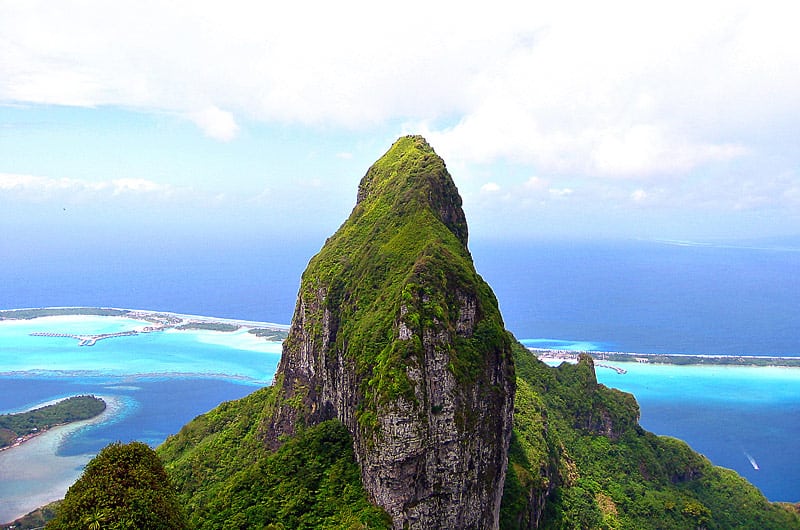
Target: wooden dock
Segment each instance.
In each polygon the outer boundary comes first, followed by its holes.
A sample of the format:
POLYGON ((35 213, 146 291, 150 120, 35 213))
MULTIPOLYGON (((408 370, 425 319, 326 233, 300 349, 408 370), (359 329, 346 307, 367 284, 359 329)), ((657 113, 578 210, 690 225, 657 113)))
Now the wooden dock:
POLYGON ((137 335, 140 331, 132 330, 126 331, 113 333, 89 335, 81 335, 50 332, 36 332, 30 333, 30 336, 49 337, 57 337, 72 338, 79 341, 79 346, 94 346, 97 341, 109 338, 137 335))

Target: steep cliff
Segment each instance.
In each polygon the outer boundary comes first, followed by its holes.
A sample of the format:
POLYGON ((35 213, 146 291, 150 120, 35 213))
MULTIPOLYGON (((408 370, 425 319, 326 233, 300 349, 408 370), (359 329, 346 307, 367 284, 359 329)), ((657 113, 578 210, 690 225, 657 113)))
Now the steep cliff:
POLYGON ((158 449, 193 529, 208 530, 223 528, 492 528, 498 525, 505 529, 559 528, 782 529, 800 528, 797 512, 768 502, 758 490, 732 471, 719 468, 678 440, 653 435, 638 426, 639 410, 634 396, 598 385, 591 357, 582 356, 579 363, 552 368, 539 361, 504 329, 492 291, 474 270, 467 247, 467 230, 458 195, 442 161, 421 137, 403 137, 365 174, 352 215, 314 258, 303 275, 296 310, 274 386, 260 390, 241 400, 225 403, 189 423, 158 449))
POLYGON ((515 382, 510 340, 504 329, 497 303, 488 285, 476 274, 467 246, 467 227, 458 192, 442 160, 421 137, 403 137, 371 167, 359 185, 357 203, 349 218, 311 261, 303 276, 293 320, 276 377, 277 395, 275 411, 262 430, 264 440, 273 449, 299 428, 332 419, 343 421, 352 436, 364 486, 372 500, 388 512, 396 528, 496 528, 510 436, 515 382))

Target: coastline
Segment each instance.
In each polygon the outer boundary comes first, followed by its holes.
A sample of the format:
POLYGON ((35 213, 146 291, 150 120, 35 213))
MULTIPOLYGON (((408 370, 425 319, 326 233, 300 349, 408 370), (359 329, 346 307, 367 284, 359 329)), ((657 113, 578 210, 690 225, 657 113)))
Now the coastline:
POLYGON ((0 498, 4 499, 0 507, 0 521, 5 523, 13 521, 39 507, 62 498, 68 489, 82 473, 85 466, 94 455, 59 456, 57 452, 65 439, 74 433, 86 427, 111 421, 124 410, 123 402, 113 396, 103 395, 98 397, 106 403, 106 409, 99 415, 89 419, 52 427, 13 449, 0 452, 0 498), (47 482, 48 486, 45 490, 37 485, 47 482), (14 473, 12 482, 7 474, 14 473))
MULTIPOLYGON (((108 404, 106 400, 101 397, 97 397, 103 402, 104 406, 103 410, 99 413, 92 417, 80 420, 69 421, 55 424, 48 427, 44 427, 35 431, 16 438, 12 444, 6 446, 0 447, 0 452, 7 451, 21 446, 37 437, 45 434, 55 428, 69 425, 75 423, 92 420, 103 415, 108 408, 108 404)), ((82 395, 77 393, 75 396, 69 396, 47 401, 22 411, 9 413, 3 413, 12 415, 30 412, 60 403, 74 397, 82 395)))
POLYGON ((72 306, 59 306, 55 307, 23 308, 6 309, 0 310, 0 323, 4 320, 26 320, 54 316, 93 316, 122 317, 162 324, 165 328, 169 328, 196 323, 226 324, 253 329, 261 328, 272 329, 279 331, 288 331, 291 326, 283 324, 208 316, 183 314, 174 312, 153 310, 106 307, 72 306))
POLYGON ((608 361, 617 362, 646 364, 687 365, 761 367, 773 367, 800 368, 800 357, 790 356, 771 356, 739 355, 735 356, 704 354, 681 354, 677 353, 665 354, 622 352, 565 350, 543 348, 527 347, 537 358, 543 361, 553 361, 576 362, 580 354, 588 354, 595 360, 595 364, 608 361))

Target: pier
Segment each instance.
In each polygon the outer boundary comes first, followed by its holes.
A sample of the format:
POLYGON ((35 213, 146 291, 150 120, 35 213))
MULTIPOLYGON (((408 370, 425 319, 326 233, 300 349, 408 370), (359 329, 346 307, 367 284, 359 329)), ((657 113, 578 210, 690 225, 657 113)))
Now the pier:
POLYGON ((607 368, 613 370, 617 373, 622 375, 627 373, 627 370, 626 370, 622 368, 602 363, 598 363, 596 362, 594 363, 596 367, 600 367, 607 368))
POLYGON ((97 341, 109 338, 135 335, 139 334, 139 331, 133 330, 104 334, 88 335, 79 335, 62 333, 48 332, 36 332, 30 333, 30 336, 49 337, 57 337, 72 338, 79 341, 79 346, 94 346, 97 341))

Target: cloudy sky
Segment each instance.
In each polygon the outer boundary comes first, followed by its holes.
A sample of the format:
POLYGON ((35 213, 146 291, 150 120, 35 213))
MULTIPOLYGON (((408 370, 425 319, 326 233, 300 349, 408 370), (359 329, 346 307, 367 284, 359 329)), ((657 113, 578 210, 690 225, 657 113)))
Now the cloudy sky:
POLYGON ((271 2, 0 0, 0 229, 8 240, 37 238, 49 245, 80 232, 88 242, 115 237, 263 236, 324 238, 340 224, 353 206, 358 180, 399 134, 422 133, 445 160, 461 192, 473 237, 514 239, 624 237, 676 239, 753 238, 800 235, 800 3, 780 1, 635 2, 495 2, 474 8, 463 2, 408 1, 389 4, 378 2, 271 2))

